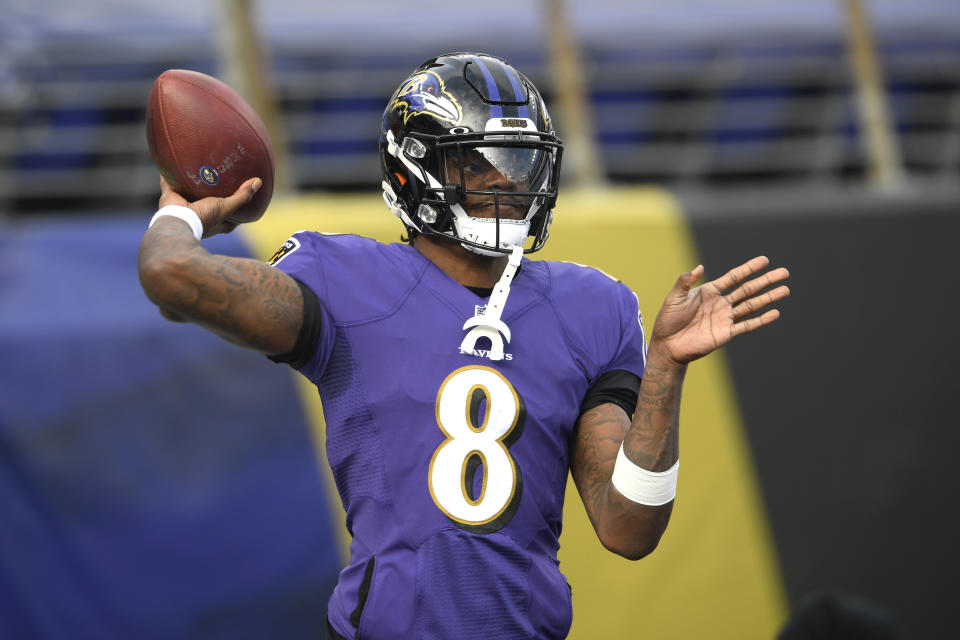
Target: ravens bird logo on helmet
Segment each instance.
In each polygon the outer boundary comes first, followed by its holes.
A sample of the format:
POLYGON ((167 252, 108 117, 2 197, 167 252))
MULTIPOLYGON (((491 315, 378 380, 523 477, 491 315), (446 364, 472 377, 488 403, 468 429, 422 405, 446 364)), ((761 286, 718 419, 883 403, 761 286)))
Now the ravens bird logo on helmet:
POLYGON ((435 73, 430 71, 426 71, 412 76, 399 91, 391 105, 391 109, 400 109, 405 123, 413 116, 424 114, 456 124, 460 122, 461 116, 461 109, 455 98, 445 91, 443 80, 435 73))

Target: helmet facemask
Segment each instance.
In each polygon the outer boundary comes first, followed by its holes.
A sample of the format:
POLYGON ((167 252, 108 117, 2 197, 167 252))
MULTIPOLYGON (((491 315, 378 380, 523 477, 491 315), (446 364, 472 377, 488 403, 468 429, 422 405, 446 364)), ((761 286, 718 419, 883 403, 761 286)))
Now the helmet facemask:
POLYGON ((435 136, 412 135, 420 144, 404 144, 404 151, 432 151, 432 161, 420 164, 428 174, 418 213, 423 232, 454 237, 467 249, 482 255, 495 256, 509 253, 513 247, 526 245, 528 236, 534 235, 533 243, 525 252, 537 251, 546 240, 551 211, 556 202, 561 148, 559 141, 550 134, 518 132, 460 133, 435 136))

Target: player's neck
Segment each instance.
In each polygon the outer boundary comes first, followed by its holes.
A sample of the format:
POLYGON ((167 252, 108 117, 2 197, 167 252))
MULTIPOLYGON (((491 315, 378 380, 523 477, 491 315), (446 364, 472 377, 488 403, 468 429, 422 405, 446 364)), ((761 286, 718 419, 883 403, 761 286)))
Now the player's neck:
POLYGON ((474 287, 493 288, 502 274, 508 257, 487 257, 468 251, 455 241, 426 235, 418 235, 414 241, 414 248, 461 285, 474 287))

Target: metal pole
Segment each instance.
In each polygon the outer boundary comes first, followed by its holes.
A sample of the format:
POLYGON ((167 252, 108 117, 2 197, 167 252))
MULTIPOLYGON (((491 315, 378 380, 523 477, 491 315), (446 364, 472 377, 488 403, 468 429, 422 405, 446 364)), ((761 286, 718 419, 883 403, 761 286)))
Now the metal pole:
POLYGON ((570 175, 575 186, 582 187, 601 187, 605 185, 605 175, 602 158, 597 147, 593 120, 588 101, 579 49, 566 15, 564 0, 545 0, 545 11, 547 15, 550 69, 553 78, 554 96, 562 130, 557 132, 564 141, 564 170, 570 175))
POLYGON ((860 129, 860 140, 869 165, 869 180, 874 186, 887 191, 896 190, 904 184, 905 176, 898 141, 892 123, 883 75, 870 28, 860 0, 845 0, 847 19, 847 41, 848 55, 856 90, 860 129))

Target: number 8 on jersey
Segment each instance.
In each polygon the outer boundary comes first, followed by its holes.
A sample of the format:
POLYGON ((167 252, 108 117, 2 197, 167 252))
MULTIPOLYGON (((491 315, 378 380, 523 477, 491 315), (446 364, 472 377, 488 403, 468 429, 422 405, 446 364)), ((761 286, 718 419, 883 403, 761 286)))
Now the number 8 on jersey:
POLYGON ((490 533, 504 527, 513 516, 522 491, 522 475, 508 448, 521 436, 525 415, 524 402, 511 383, 496 370, 481 366, 467 366, 452 372, 442 384, 438 393, 436 407, 436 422, 446 438, 434 452, 428 472, 429 489, 434 502, 460 528, 479 533, 490 533), (483 475, 479 493, 474 491, 475 474, 481 466, 483 475))

